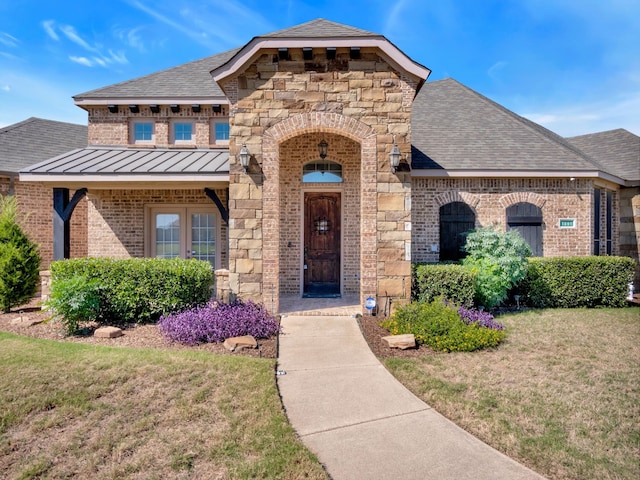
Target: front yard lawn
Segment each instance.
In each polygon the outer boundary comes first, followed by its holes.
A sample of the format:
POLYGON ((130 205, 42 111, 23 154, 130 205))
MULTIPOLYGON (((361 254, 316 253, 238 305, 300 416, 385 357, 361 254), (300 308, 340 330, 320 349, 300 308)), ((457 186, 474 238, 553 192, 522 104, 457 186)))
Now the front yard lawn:
POLYGON ((283 413, 274 379, 275 360, 214 355, 208 352, 94 346, 28 338, 0 331, 0 478, 15 479, 46 478, 50 479, 73 478, 112 479, 130 478, 159 479, 197 478, 217 479, 254 478, 289 479, 304 478, 325 479, 326 475, 317 460, 299 441, 283 413))
POLYGON ((393 374, 423 400, 459 425, 499 450, 551 479, 623 479, 640 478, 640 307, 621 309, 591 309, 543 310, 504 315, 497 318, 507 326, 507 339, 496 349, 465 353, 440 354, 409 358, 388 358, 383 360, 393 374))

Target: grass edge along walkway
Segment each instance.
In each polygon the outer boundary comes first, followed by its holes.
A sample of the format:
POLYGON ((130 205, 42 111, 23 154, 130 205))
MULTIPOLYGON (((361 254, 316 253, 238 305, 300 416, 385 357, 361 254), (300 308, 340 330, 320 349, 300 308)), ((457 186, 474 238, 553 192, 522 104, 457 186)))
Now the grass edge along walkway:
POLYGON ((205 352, 99 347, 36 339, 0 332, 0 478, 163 478, 204 478, 325 479, 326 475, 316 458, 304 447, 287 421, 280 402, 274 378, 275 360, 213 355, 205 352))

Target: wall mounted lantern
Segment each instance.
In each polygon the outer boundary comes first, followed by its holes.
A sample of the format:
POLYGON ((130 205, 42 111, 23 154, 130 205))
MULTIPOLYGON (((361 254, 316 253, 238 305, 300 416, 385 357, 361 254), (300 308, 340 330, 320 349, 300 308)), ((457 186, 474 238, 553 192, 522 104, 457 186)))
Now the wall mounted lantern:
POLYGON ((107 106, 110 113, 118 113, 118 105, 111 104, 107 106))
POLYGON ((399 165, 400 161, 401 153, 398 147, 397 143, 395 143, 395 137, 394 139, 394 143, 392 148, 389 154, 390 163, 391 167, 391 173, 395 173, 399 165))
POLYGON ((197 113, 199 113, 201 110, 201 106, 198 104, 193 104, 192 106, 191 104, 192 112, 197 113))
POLYGON ((250 160, 250 154, 246 146, 246 144, 243 144, 241 149, 238 155, 240 160, 240 163, 245 173, 246 173, 249 166, 250 160))
POLYGON ((159 113, 160 109, 159 105, 155 104, 150 104, 149 107, 152 113, 159 113))
POLYGON ((171 112, 176 113, 180 112, 180 106, 176 104, 171 104, 173 105, 170 105, 171 112))
POLYGON ((327 154, 328 147, 328 143, 323 139, 318 145, 318 151, 321 158, 323 160, 326 158, 327 154))
POLYGON ((139 105, 135 104, 130 104, 129 107, 131 113, 139 113, 139 105))

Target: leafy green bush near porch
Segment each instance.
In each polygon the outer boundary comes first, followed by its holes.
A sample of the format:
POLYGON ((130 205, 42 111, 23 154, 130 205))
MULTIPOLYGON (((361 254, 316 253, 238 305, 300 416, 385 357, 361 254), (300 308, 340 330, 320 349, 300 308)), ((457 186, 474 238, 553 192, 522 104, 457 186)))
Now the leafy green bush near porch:
MULTIPOLYGON (((56 291, 58 282, 64 282, 76 277, 84 277, 88 282, 97 281, 100 294, 100 304, 96 317, 98 322, 111 321, 129 323, 141 323, 155 321, 162 315, 192 307, 205 304, 211 297, 214 275, 210 264, 204 261, 176 259, 124 259, 85 258, 52 262, 50 267, 52 278, 52 292, 56 291)), ((69 301, 73 301, 73 295, 69 295, 69 301)))
POLYGON ((601 256, 583 257, 537 258, 530 258, 528 272, 514 292, 519 293, 529 306, 554 308, 597 307, 623 307, 627 305, 628 284, 632 281, 635 269, 635 260, 625 257, 601 256))
POLYGON ((412 294, 413 300, 425 302, 430 302, 440 297, 442 297, 454 303, 466 306, 473 306, 475 277, 472 271, 460 265, 454 264, 412 264, 413 279, 412 294))
POLYGON ((417 343, 428 346, 434 350, 447 352, 462 351, 473 351, 485 348, 497 346, 505 337, 505 333, 500 324, 493 322, 493 328, 482 326, 480 322, 469 320, 469 324, 462 319, 457 307, 446 303, 440 298, 430 302, 415 302, 398 308, 391 318, 381 322, 381 326, 394 335, 403 334, 414 334, 417 343))

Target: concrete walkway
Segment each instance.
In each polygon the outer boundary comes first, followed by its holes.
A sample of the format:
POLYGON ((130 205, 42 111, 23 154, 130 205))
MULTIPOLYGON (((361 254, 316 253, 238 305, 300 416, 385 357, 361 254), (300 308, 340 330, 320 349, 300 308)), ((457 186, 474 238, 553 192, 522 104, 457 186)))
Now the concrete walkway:
POLYGON ((444 418, 402 386, 381 364, 372 353, 361 333, 356 319, 348 316, 289 316, 281 318, 282 332, 279 339, 278 369, 287 373, 276 378, 288 419, 303 441, 316 455, 334 480, 418 479, 422 480, 437 479, 509 480, 542 479, 542 477, 493 449, 444 418))

